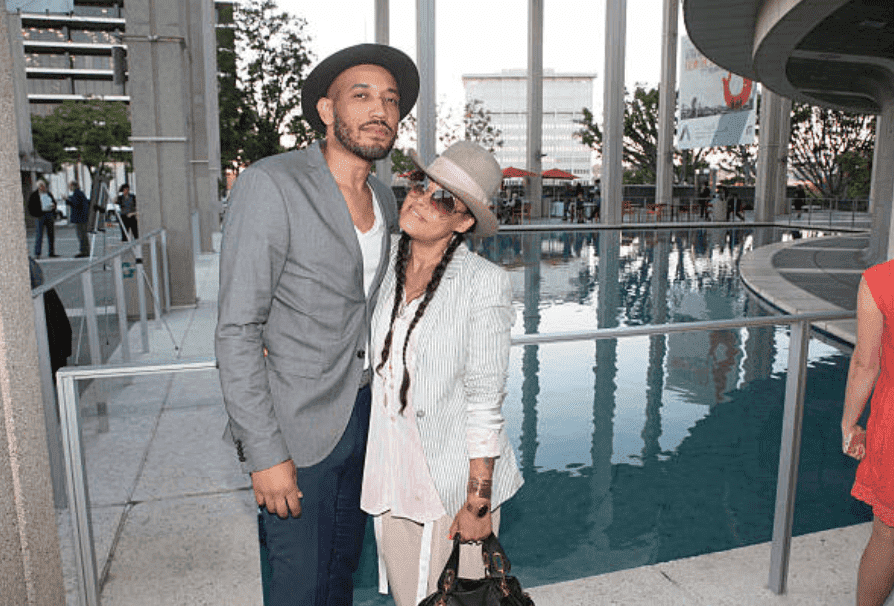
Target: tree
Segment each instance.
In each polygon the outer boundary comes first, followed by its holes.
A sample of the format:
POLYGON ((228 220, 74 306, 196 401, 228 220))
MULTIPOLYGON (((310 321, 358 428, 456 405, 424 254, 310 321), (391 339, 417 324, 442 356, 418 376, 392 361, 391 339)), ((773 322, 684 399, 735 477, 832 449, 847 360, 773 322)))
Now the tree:
POLYGON ((226 143, 224 154, 225 164, 232 167, 248 164, 264 157, 285 151, 282 141, 285 136, 294 137, 294 147, 304 147, 319 136, 300 115, 301 92, 314 56, 309 48, 310 37, 306 32, 306 20, 279 11, 274 0, 247 0, 237 5, 234 15, 234 38, 235 52, 232 60, 225 58, 221 78, 221 90, 226 85, 227 93, 221 100, 221 141, 226 143))
POLYGON ((754 185, 756 181, 756 169, 758 157, 758 144, 749 144, 747 145, 736 145, 725 148, 718 158, 719 167, 722 171, 731 175, 722 181, 726 184, 754 185))
MULTIPOLYGON (((655 183, 657 172, 659 92, 657 88, 647 89, 638 85, 632 95, 628 95, 625 105, 624 126, 623 161, 626 167, 624 177, 625 183, 655 183)), ((697 150, 674 151, 674 164, 675 182, 692 181, 696 169, 708 167, 706 157, 711 148, 705 148, 697 150)), ((576 122, 583 127, 573 135, 601 154, 603 134, 599 126, 595 123, 593 114, 589 109, 583 108, 583 118, 576 122)))
POLYGON ((501 130, 492 124, 492 116, 490 111, 485 108, 483 101, 474 99, 465 103, 461 120, 454 119, 452 112, 441 105, 439 109, 439 139, 446 148, 461 139, 476 142, 493 153, 503 145, 502 134, 501 130))
POLYGON ((871 173, 871 160, 873 156, 875 133, 875 122, 872 116, 854 114, 805 104, 796 103, 793 108, 789 158, 791 168, 797 179, 810 183, 813 190, 822 197, 838 199, 860 194, 865 190, 868 195, 868 185, 871 173))
POLYGON ((58 171, 64 163, 80 163, 87 167, 92 180, 102 175, 109 161, 131 162, 130 154, 119 149, 129 145, 131 126, 126 105, 121 102, 111 102, 96 100, 83 101, 66 101, 47 116, 32 115, 32 131, 35 148, 41 156, 52 163, 54 171, 58 171))

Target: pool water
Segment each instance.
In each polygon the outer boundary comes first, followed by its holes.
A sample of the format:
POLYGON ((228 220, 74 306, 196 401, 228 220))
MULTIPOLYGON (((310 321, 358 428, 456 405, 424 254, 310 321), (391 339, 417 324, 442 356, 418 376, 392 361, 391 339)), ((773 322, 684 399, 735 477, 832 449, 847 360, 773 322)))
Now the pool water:
MULTIPOLYGON (((503 508, 500 539, 523 586, 529 587, 769 541, 772 534, 788 347, 788 328, 769 327, 512 347, 504 411, 506 428, 526 481, 523 487, 503 508)), ((737 259, 754 247, 787 238, 816 235, 767 228, 731 230, 515 233, 472 243, 476 251, 510 271, 517 317, 512 334, 536 333, 761 316, 767 313, 738 280, 737 259)), ((868 521, 872 510, 848 495, 857 464, 840 453, 839 426, 849 355, 813 338, 810 349, 794 532, 801 534, 868 521)), ((377 595, 375 545, 370 527, 357 580, 356 604, 392 604, 392 599, 377 595)))

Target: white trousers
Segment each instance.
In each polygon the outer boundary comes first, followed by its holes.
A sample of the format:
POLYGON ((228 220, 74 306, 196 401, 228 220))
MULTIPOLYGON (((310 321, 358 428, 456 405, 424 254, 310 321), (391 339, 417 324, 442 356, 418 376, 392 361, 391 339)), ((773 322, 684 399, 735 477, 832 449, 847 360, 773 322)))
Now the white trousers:
MULTIPOLYGON (((423 549, 423 537, 428 534, 424 525, 404 518, 396 518, 386 512, 374 518, 377 528, 377 548, 386 570, 391 592, 397 606, 417 606, 420 590, 420 571, 427 574, 427 582, 422 598, 436 591, 438 579, 452 551, 453 541, 447 538, 453 519, 446 515, 431 523, 429 549, 423 549)), ((480 545, 462 544, 460 550, 460 563, 458 575, 465 578, 483 578, 484 568, 480 545)), ((499 508, 492 512, 492 522, 494 533, 498 535, 500 512, 499 508)))

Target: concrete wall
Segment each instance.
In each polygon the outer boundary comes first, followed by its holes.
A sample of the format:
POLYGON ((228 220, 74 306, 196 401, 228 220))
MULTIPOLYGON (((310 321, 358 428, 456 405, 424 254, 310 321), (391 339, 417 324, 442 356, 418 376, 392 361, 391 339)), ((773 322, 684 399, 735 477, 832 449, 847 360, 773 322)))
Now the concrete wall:
POLYGON ((30 286, 20 186, 17 129, 6 10, 0 10, 0 258, 4 259, 0 266, 0 604, 21 605, 61 605, 65 603, 60 552, 53 502, 42 397, 40 388, 36 336, 30 286))

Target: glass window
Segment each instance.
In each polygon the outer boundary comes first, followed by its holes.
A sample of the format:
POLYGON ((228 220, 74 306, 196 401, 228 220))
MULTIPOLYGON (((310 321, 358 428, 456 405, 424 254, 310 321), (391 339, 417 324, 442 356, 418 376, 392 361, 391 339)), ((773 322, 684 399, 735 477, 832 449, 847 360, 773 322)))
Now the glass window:
POLYGON ((91 69, 112 70, 112 60, 111 56, 95 55, 77 55, 73 57, 73 67, 77 69, 91 69))
POLYGON ((28 27, 23 29, 23 39, 27 41, 42 41, 63 42, 67 40, 64 33, 61 29, 51 28, 46 28, 28 27))
POLYGON ((82 95, 113 95, 120 94, 120 90, 114 85, 112 81, 96 80, 75 80, 75 93, 82 95))
POLYGON ((69 58, 67 56, 59 54, 31 53, 25 54, 25 62, 26 68, 56 68, 67 69, 71 66, 69 58))
POLYGON ((28 94, 70 94, 71 91, 69 79, 27 79, 28 89, 28 94))

